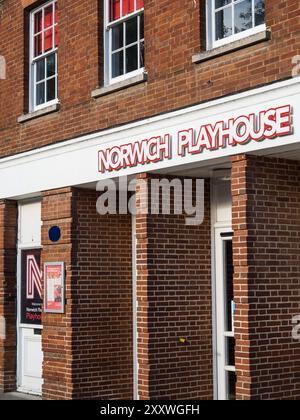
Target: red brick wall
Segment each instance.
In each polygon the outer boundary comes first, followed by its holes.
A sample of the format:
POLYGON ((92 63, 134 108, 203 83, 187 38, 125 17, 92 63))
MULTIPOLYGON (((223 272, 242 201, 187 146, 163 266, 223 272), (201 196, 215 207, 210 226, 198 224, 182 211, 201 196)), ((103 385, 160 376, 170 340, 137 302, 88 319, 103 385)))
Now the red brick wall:
POLYGON ((129 399, 133 399, 133 355, 132 308, 132 244, 131 215, 115 215, 99 216, 96 211, 96 203, 99 193, 78 190, 76 201, 77 220, 74 233, 77 239, 77 262, 73 278, 73 286, 74 290, 73 299, 74 308, 73 317, 73 356, 74 398, 129 399))
POLYGON ((292 340, 292 317, 300 314, 300 290, 299 286, 300 270, 300 174, 298 162, 246 156, 238 156, 233 159, 232 178, 234 246, 234 259, 235 273, 234 280, 236 307, 236 360, 238 380, 237 391, 239 399, 300 399, 300 342, 292 340))
POLYGON ((75 195, 74 190, 70 188, 65 189, 49 191, 43 194, 42 207, 42 243, 43 247, 42 252, 42 263, 47 262, 64 262, 66 267, 66 303, 64 315, 50 314, 43 314, 42 348, 44 353, 43 374, 44 383, 43 388, 43 399, 73 399, 73 382, 72 378, 73 372, 73 339, 72 320, 74 308, 73 303, 73 272, 76 261, 76 239, 73 234, 74 219, 75 211, 75 195), (60 225, 62 234, 60 241, 54 244, 49 241, 48 236, 48 231, 50 226, 60 225))
POLYGON ((24 105, 27 101, 24 81, 28 67, 24 55, 24 47, 27 31, 24 27, 24 9, 20 0, 4 1, 0 27, 0 54, 5 56, 7 63, 7 80, 0 80, 0 104, 5 103, 0 114, 0 155, 4 156, 113 126, 232 93, 291 76, 292 68, 291 61, 293 56, 299 54, 300 48, 299 26, 300 5, 297 0, 267 0, 267 25, 272 29, 272 41, 263 43, 196 65, 192 63, 192 55, 200 51, 202 47, 200 39, 200 3, 205 0, 145 0, 145 9, 146 67, 149 77, 148 83, 127 89, 96 100, 91 99, 91 91, 103 83, 102 73, 103 61, 102 34, 102 0, 91 0, 84 2, 80 0, 59 0, 59 96, 61 103, 61 111, 23 124, 17 124, 16 119, 25 110, 24 105))
POLYGON ((131 221, 130 216, 99 216, 96 212, 97 193, 73 189, 60 190, 44 193, 42 206, 43 234, 43 262, 65 261, 67 270, 66 285, 66 294, 67 302, 65 315, 54 315, 44 314, 43 323, 44 377, 43 398, 48 399, 131 399, 133 394, 132 315, 131 221), (47 237, 48 228, 58 224, 62 230, 62 239, 56 244, 50 244, 47 237))
MULTIPOLYGON (((138 215, 136 220, 137 244, 137 274, 138 328, 139 399, 208 399, 213 397, 212 312, 211 277, 211 241, 210 218, 209 181, 206 181, 205 216, 204 223, 199 226, 186 226, 184 216, 172 215, 138 215), (185 343, 180 343, 180 338, 187 338, 185 343)), ((141 204, 145 198, 139 191, 138 198, 141 204)))
POLYGON ((0 392, 7 392, 16 390, 16 306, 17 284, 16 274, 17 258, 17 250, 16 246, 17 240, 17 206, 15 202, 7 201, 0 201, 0 392))

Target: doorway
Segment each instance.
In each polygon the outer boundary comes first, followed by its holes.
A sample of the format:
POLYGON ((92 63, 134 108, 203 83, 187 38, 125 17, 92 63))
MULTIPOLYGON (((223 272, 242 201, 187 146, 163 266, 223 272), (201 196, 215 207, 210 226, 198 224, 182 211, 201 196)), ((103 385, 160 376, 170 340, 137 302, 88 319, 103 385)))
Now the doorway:
POLYGON ((42 365, 43 361, 42 344, 42 282, 41 259, 41 201, 30 201, 19 204, 18 239, 18 264, 17 275, 18 297, 17 308, 18 312, 17 321, 18 340, 17 355, 17 379, 18 391, 26 393, 40 395, 42 391, 42 365))
POLYGON ((234 314, 235 310, 233 282, 233 259, 232 236, 231 229, 219 228, 215 230, 215 243, 216 283, 215 287, 216 295, 216 355, 217 377, 217 394, 218 400, 235 400, 236 396, 236 380, 235 357, 234 314))

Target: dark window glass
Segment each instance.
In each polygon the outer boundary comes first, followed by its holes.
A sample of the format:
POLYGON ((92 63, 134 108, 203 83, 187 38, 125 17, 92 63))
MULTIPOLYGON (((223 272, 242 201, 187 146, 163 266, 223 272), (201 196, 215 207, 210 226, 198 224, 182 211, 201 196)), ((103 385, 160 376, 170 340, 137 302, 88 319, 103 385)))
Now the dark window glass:
POLYGON ((36 106, 43 105, 41 104, 45 103, 45 82, 41 82, 43 83, 39 83, 36 87, 36 106))
POLYGON ((228 400, 236 400, 236 373, 234 372, 228 372, 227 376, 228 384, 228 400))
POLYGON ((233 1, 229 0, 215 0, 215 8, 217 9, 229 4, 233 1))
POLYGON ((34 17, 34 32, 35 34, 42 31, 43 27, 42 16, 42 11, 39 11, 41 12, 36 13, 34 17))
POLYGON ((124 71, 123 60, 123 51, 119 51, 121 52, 114 53, 112 56, 112 77, 117 77, 123 75, 124 71))
POLYGON ((144 13, 142 13, 140 17, 140 39, 144 39, 144 13))
POLYGON ((47 76, 48 78, 54 76, 56 73, 56 56, 54 53, 47 58, 47 76))
POLYGON ((255 26, 257 26, 261 25, 265 23, 265 0, 255 0, 255 26))
POLYGON ((233 338, 226 338, 226 347, 227 345, 226 352, 227 352, 226 365, 231 366, 235 366, 235 339, 233 338))
POLYGON ((56 95, 56 78, 52 78, 52 79, 47 80, 47 101, 51 101, 55 99, 56 95))
POLYGON ((219 40, 227 37, 232 35, 232 11, 231 7, 220 11, 216 13, 216 23, 215 21, 216 29, 216 40, 219 40))
POLYGON ((138 36, 138 32, 137 17, 133 18, 126 22, 126 45, 129 45, 133 43, 137 42, 138 36))
POLYGON ((40 35, 35 36, 34 41, 34 56, 36 57, 42 54, 42 34, 38 34, 40 35))
POLYGON ((138 69, 138 47, 139 46, 135 45, 126 49, 126 72, 128 73, 134 71, 138 69))
POLYGON ((42 80, 45 79, 45 61, 43 58, 36 63, 36 78, 37 82, 42 80))
POLYGON ((241 2, 236 4, 235 3, 234 10, 235 32, 235 33, 239 33, 246 30, 250 29, 253 27, 252 18, 252 0, 245 0, 241 2))
POLYGON ((232 317, 233 307, 234 296, 233 281, 233 254, 232 241, 225 241, 225 247, 226 269, 226 319, 226 330, 229 332, 233 330, 233 321, 232 317))
POLYGON ((116 26, 112 29, 112 50, 114 51, 119 49, 123 47, 123 23, 116 26))
POLYGON ((144 67, 144 41, 142 41, 140 47, 140 66, 143 67, 144 67))

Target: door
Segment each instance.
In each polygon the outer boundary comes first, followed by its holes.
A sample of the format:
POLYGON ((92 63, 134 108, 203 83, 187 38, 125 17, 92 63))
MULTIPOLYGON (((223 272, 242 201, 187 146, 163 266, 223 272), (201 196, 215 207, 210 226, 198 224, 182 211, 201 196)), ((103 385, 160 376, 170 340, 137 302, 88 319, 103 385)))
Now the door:
POLYGON ((42 367, 43 359, 41 333, 42 331, 42 283, 41 260, 41 203, 38 201, 31 202, 19 204, 18 257, 18 367, 18 390, 23 392, 41 395, 42 387, 42 367))
POLYGON ((234 323, 234 312, 235 308, 233 282, 233 261, 232 238, 232 234, 230 229, 221 229, 215 229, 216 286, 215 284, 216 296, 216 354, 217 376, 217 391, 219 400, 234 400, 236 396, 235 350, 234 323))

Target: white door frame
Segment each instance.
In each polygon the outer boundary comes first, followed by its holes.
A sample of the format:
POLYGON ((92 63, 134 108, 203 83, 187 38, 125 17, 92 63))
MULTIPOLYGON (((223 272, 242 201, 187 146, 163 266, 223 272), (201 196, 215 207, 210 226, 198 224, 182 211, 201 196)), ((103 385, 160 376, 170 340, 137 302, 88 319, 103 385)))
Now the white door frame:
POLYGON ((137 294, 137 273, 136 250, 137 245, 136 230, 136 216, 132 215, 132 267, 132 308, 133 330, 133 400, 139 400, 138 385, 138 344, 137 311, 138 307, 137 294))
POLYGON ((223 169, 218 169, 212 174, 210 186, 211 186, 211 197, 210 201, 211 209, 211 267, 212 279, 211 283, 212 291, 212 327, 213 349, 213 384, 214 400, 221 399, 220 384, 219 372, 218 349, 219 339, 218 337, 219 325, 217 313, 218 311, 218 302, 217 295, 219 294, 219 290, 217 277, 221 276, 218 263, 220 251, 217 247, 221 233, 232 233, 232 204, 231 191, 227 184, 231 182, 231 171, 228 167, 223 169))
MULTIPOLYGON (((22 328, 29 329, 28 325, 21 324, 21 291, 22 265, 21 261, 22 251, 31 250, 38 250, 42 249, 41 244, 33 244, 32 246, 26 245, 21 245, 21 209, 22 205, 28 204, 32 202, 37 202, 42 201, 38 198, 34 198, 26 201, 19 202, 18 207, 18 224, 17 247, 17 318, 16 322, 17 336, 17 390, 20 392, 31 393, 31 390, 26 389, 21 386, 22 370, 22 345, 21 332, 22 328)), ((37 325, 31 328, 34 330, 43 330, 43 325, 37 325)))
POLYGON ((225 243, 228 241, 232 241, 233 234, 231 228, 219 227, 215 229, 214 245, 215 251, 215 325, 215 343, 216 385, 216 399, 221 400, 228 400, 228 387, 227 374, 230 372, 235 372, 235 367, 226 365, 227 350, 226 345, 226 340, 230 338, 234 338, 234 331, 226 331, 226 310, 225 306, 226 292, 226 277, 225 254, 225 243))
MULTIPOLYGON (((17 390, 21 392, 25 390, 20 386, 21 382, 22 368, 22 351, 21 328, 28 328, 28 325, 21 324, 20 319, 21 321, 21 257, 22 251, 31 250, 38 250, 42 248, 41 246, 31 247, 23 247, 18 245, 17 256, 17 390)), ((39 330, 43 329, 42 325, 37 325, 31 329, 39 330)))

